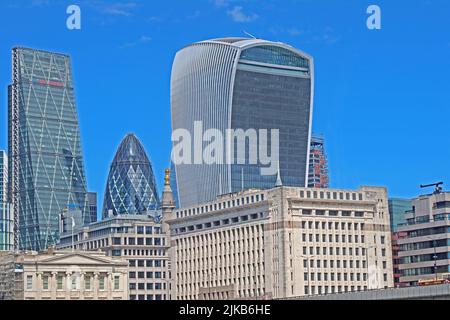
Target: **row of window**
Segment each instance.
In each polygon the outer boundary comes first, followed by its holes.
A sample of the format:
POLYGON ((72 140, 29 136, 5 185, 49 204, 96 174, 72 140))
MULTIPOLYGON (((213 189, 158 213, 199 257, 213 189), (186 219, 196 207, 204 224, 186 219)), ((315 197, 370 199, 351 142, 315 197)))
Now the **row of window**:
MULTIPOLYGON (((331 222, 333 221, 328 222, 322 221, 323 222, 317 221, 302 221, 301 223, 301 227, 302 229, 317 230, 324 230, 330 231, 334 230, 351 231, 351 230, 358 231, 364 231, 365 225, 364 223, 340 222, 331 222)), ((317 210, 315 211, 319 211, 321 210, 317 210)))
POLYGON ((159 279, 165 279, 166 277, 166 272, 137 272, 131 271, 133 272, 129 272, 129 278, 132 279, 137 279, 135 278, 142 279, 146 279, 144 278, 150 279, 154 279, 152 278, 159 279))
POLYGON ((166 245, 166 239, 164 238, 133 238, 135 237, 123 238, 124 239, 117 237, 113 238, 113 245, 128 245, 133 246, 131 245, 145 246, 143 245, 150 246, 157 246, 166 245))
MULTIPOLYGON (((56 276, 56 290, 65 290, 64 285, 65 280, 69 290, 81 290, 81 280, 80 276, 73 275, 68 278, 60 275, 56 276)), ((84 290, 90 291, 94 289, 94 277, 86 275, 84 277, 84 290)), ((50 290, 50 286, 51 276, 44 275, 39 285, 42 290, 50 290)), ((106 290, 106 281, 107 277, 100 275, 98 278, 98 290, 106 290)), ((26 282, 26 286, 27 290, 33 290, 33 285, 34 275, 27 275, 26 282)), ((120 290, 120 276, 113 276, 113 286, 114 290, 120 290)))
POLYGON ((176 234, 191 232, 198 230, 208 229, 227 226, 233 224, 243 223, 263 218, 265 214, 262 212, 258 214, 254 214, 246 215, 230 218, 219 220, 212 222, 203 223, 195 225, 189 225, 191 226, 177 228, 174 230, 176 234))
POLYGON ((203 206, 195 208, 178 211, 176 213, 177 218, 181 218, 210 212, 225 209, 232 208, 236 206, 246 205, 247 204, 251 204, 265 200, 264 193, 255 195, 244 197, 238 199, 230 200, 218 203, 203 206))
POLYGON ((132 267, 145 267, 143 266, 150 267, 156 267, 154 268, 166 267, 166 261, 164 260, 129 260, 129 266, 132 267))
POLYGON ((111 255, 116 257, 121 256, 165 256, 166 254, 166 250, 162 249, 152 250, 145 250, 127 249, 123 249, 123 250, 119 249, 115 249, 111 251, 111 255))
MULTIPOLYGON (((357 244, 361 242, 361 243, 365 243, 365 237, 364 235, 358 236, 360 235, 339 235, 337 234, 333 236, 332 234, 328 234, 328 238, 326 234, 319 235, 321 234, 317 234, 316 233, 315 238, 313 234, 306 235, 308 234, 302 234, 302 241, 305 242, 314 242, 316 243, 321 242, 325 243, 327 242, 334 243, 332 242, 338 243, 342 242, 343 243, 355 243, 357 244)), ((385 239, 384 236, 383 239, 385 239)))
POLYGON ((341 217, 352 217, 363 218, 365 215, 365 213, 361 211, 348 211, 328 210, 321 210, 305 209, 301 209, 301 214, 305 216, 313 216, 311 215, 320 216, 341 217))
POLYGON ((167 288, 167 287, 166 283, 130 283, 129 285, 129 289, 132 290, 166 290, 167 288))
POLYGON ((301 190, 300 193, 300 198, 315 199, 339 200, 358 201, 362 201, 363 199, 363 194, 361 193, 338 192, 337 191, 331 192, 333 191, 309 191, 301 190))

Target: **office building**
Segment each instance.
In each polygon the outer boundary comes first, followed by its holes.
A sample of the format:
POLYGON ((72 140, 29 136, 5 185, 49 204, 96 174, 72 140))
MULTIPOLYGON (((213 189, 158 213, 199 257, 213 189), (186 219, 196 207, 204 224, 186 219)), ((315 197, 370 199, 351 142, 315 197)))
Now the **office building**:
POLYGON ((441 279, 448 276, 450 272, 450 234, 449 230, 450 224, 450 193, 437 190, 434 194, 420 196, 412 201, 412 209, 406 213, 406 224, 398 226, 398 232, 406 234, 405 236, 397 240, 400 247, 399 257, 400 263, 399 267, 401 274, 400 282, 404 285, 415 285, 422 280, 430 280, 441 279))
POLYGON ((325 150, 325 146, 324 139, 321 137, 313 136, 311 140, 310 157, 309 166, 309 170, 308 187, 313 188, 329 188, 329 180, 328 161, 327 156, 325 150))
POLYGON ((195 206, 178 209, 166 220, 171 232, 171 272, 173 277, 172 296, 177 299, 271 299, 369 290, 393 287, 391 244, 387 192, 383 187, 363 187, 356 191, 349 190, 279 187, 271 190, 252 190, 221 196, 214 201, 195 206))
POLYGON ((0 300, 128 300, 128 266, 127 262, 119 258, 108 257, 100 252, 58 251, 51 249, 41 253, 34 252, 15 254, 0 254, 0 300))
POLYGON ((0 251, 9 251, 13 250, 13 230, 14 226, 13 221, 11 214, 10 205, 8 201, 8 158, 6 152, 0 149, 0 251))
POLYGON ((84 169, 70 57, 62 54, 23 48, 14 48, 12 52, 13 77, 9 90, 9 112, 8 116, 9 142, 10 195, 16 230, 14 242, 19 249, 41 251, 56 243, 58 239, 58 216, 67 206, 74 206, 80 209, 86 222, 89 220, 86 192, 86 180, 84 169))
POLYGON ((175 163, 175 171, 178 197, 177 202, 180 207, 185 207, 214 200, 218 195, 237 192, 248 189, 270 189, 276 184, 278 167, 285 186, 305 187, 307 182, 313 102, 314 70, 312 57, 286 44, 256 39, 232 38, 225 38, 205 41, 187 46, 178 52, 173 65, 171 87, 172 127, 175 132, 182 129, 195 136, 202 129, 205 134, 211 129, 216 129, 225 137, 231 137, 224 143, 223 161, 220 161, 221 151, 216 152, 216 159, 209 163, 198 158, 203 154, 196 147, 206 147, 206 142, 192 143, 191 150, 185 152, 193 155, 189 163, 175 163), (271 135, 279 129, 279 159, 270 166, 265 164, 260 153, 276 147, 276 139, 271 135), (240 142, 251 141, 240 150, 234 134, 228 135, 227 130, 240 131, 247 136, 240 142), (252 135, 249 131, 256 133, 267 129, 267 141, 252 135), (259 149, 259 157, 256 162, 254 156, 259 149), (269 167, 275 169, 263 173, 269 167))
POLYGON ((121 257, 129 263, 129 299, 134 300, 169 300, 169 261, 168 251, 170 244, 167 234, 163 232, 161 221, 161 212, 155 211, 137 215, 117 215, 75 230, 73 234, 70 229, 65 233, 61 235, 61 241, 58 248, 67 250, 75 246, 76 250, 89 251, 103 251, 109 257, 121 257))
POLYGON ((97 211, 98 204, 97 206, 97 193, 93 192, 88 192, 87 196, 88 198, 89 214, 91 223, 96 222, 97 222, 98 218, 97 213, 98 209, 97 211))
POLYGON ((128 134, 121 142, 111 166, 104 197, 103 210, 103 217, 106 218, 112 215, 137 215, 158 209, 159 207, 159 198, 157 190, 156 183, 151 163, 143 146, 134 134, 128 134))
POLYGON ((392 247, 393 265, 394 285, 398 287, 402 286, 400 279, 401 277, 401 272, 399 268, 401 261, 399 254, 400 250, 400 246, 398 240, 407 236, 406 232, 398 232, 398 227, 406 223, 406 212, 410 212, 412 209, 412 200, 406 199, 392 198, 394 199, 389 199, 389 210, 391 222, 392 238, 392 247))

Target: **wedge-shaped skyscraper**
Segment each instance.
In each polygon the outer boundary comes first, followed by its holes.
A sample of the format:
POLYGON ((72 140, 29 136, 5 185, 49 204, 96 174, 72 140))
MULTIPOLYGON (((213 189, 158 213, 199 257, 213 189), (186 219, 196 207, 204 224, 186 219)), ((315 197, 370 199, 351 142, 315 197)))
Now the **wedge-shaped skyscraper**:
POLYGON ((124 138, 119 147, 111 166, 106 188, 103 207, 103 217, 107 218, 111 212, 114 216, 121 215, 135 215, 144 214, 148 212, 159 208, 159 197, 157 191, 156 183, 151 163, 147 155, 143 146, 134 134, 129 134, 124 138))
POLYGON ((60 213, 67 208, 80 209, 84 223, 89 221, 85 177, 73 83, 70 57, 66 55, 24 48, 14 48, 12 52, 13 80, 9 88, 9 144, 10 196, 14 215, 16 248, 41 251, 56 243, 59 237, 58 218, 60 213))
MULTIPOLYGON (((215 128, 227 136, 226 130, 251 130, 255 132, 279 130, 279 157, 273 165, 280 168, 272 174, 261 174, 264 163, 260 156, 257 163, 251 161, 250 149, 260 152, 263 146, 260 135, 257 145, 251 142, 246 147, 245 156, 238 159, 239 151, 235 152, 234 159, 228 152, 223 163, 199 163, 198 156, 202 157, 195 148, 196 142, 192 143, 192 158, 198 157, 191 162, 181 161, 175 165, 176 187, 179 207, 185 207, 213 200, 219 195, 247 189, 269 189, 282 181, 284 186, 305 187, 307 182, 313 103, 314 71, 312 58, 304 53, 286 44, 257 39, 225 38, 205 41, 189 45, 178 52, 173 65, 171 89, 172 123, 173 130, 183 129, 195 135, 196 123, 201 122, 203 133, 215 128)), ((267 146, 270 154, 269 144, 273 145, 272 136, 268 134, 267 146)), ((228 140, 224 148, 230 150, 234 148, 228 140)), ((209 144, 203 140, 203 148, 209 144)))

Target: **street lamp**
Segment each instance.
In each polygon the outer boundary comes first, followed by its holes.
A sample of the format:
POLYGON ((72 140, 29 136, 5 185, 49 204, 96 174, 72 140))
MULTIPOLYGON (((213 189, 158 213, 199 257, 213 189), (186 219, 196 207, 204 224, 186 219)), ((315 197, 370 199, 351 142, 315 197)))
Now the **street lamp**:
POLYGON ((437 264, 437 250, 436 239, 433 238, 429 236, 428 236, 425 238, 433 241, 434 255, 433 254, 434 263, 434 267, 435 281, 438 281, 437 264))

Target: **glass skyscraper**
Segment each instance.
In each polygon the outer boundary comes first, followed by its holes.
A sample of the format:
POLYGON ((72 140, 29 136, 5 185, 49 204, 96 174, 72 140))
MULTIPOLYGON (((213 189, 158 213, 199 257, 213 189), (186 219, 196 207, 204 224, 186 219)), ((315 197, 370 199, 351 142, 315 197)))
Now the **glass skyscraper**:
MULTIPOLYGON (((314 72, 312 57, 286 44, 256 39, 226 38, 205 41, 189 45, 177 53, 173 64, 171 86, 172 130, 184 129, 194 134, 194 122, 201 121, 204 130, 217 129, 224 134, 230 129, 279 130, 279 172, 284 186, 305 187, 307 183, 313 102, 314 72)), ((277 174, 263 176, 260 169, 264 167, 261 163, 251 164, 249 160, 250 145, 246 145, 245 164, 238 164, 236 152, 232 163, 216 164, 176 164, 175 169, 179 206, 184 207, 215 199, 218 195, 235 192, 245 189, 265 189, 275 187, 277 180, 277 174)), ((268 141, 271 145, 270 133, 268 141)))
POLYGON ((10 196, 13 209, 16 232, 15 243, 20 249, 41 251, 56 243, 59 237, 58 226, 59 214, 68 208, 79 209, 85 222, 89 222, 89 212, 87 202, 85 177, 73 83, 70 56, 61 54, 24 48, 14 48, 12 52, 13 56, 13 80, 9 88, 9 126, 10 196))
POLYGON ((153 171, 152 166, 143 146, 134 134, 128 134, 123 140, 120 145, 111 166, 104 197, 103 210, 103 217, 108 218, 111 212, 114 216, 121 215, 140 215, 158 209, 160 203, 153 171))

